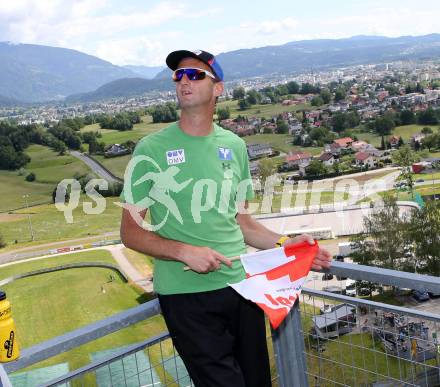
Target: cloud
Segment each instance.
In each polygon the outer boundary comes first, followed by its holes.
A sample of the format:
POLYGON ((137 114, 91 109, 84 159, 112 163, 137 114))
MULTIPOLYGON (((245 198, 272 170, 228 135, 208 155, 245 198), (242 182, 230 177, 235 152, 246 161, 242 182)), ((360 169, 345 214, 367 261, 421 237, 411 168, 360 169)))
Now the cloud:
POLYGON ((114 64, 123 65, 129 64, 136 65, 143 65, 147 64, 151 66, 161 66, 165 65, 165 57, 171 50, 168 48, 171 42, 175 40, 180 34, 176 31, 172 31, 165 33, 157 34, 153 36, 150 35, 112 40, 100 42, 95 49, 96 55, 101 58, 109 61, 114 64))
POLYGON ((267 35, 279 33, 281 32, 284 33, 288 31, 293 30, 298 26, 298 22, 292 18, 289 17, 284 19, 276 21, 263 21, 257 30, 257 33, 259 33, 267 35))
POLYGON ((295 19, 290 17, 263 21, 258 23, 253 21, 245 21, 236 26, 227 26, 218 33, 209 44, 212 51, 217 53, 240 49, 282 44, 292 41, 316 39, 333 39, 349 37, 356 35, 379 35, 393 37, 405 35, 422 35, 437 32, 434 28, 440 18, 440 7, 417 7, 410 3, 403 2, 400 7, 395 4, 384 4, 380 1, 374 1, 367 4, 360 2, 356 3, 353 11, 345 13, 341 12, 327 17, 321 13, 316 17, 303 17, 295 19))
POLYGON ((41 0, 37 2, 30 0, 15 0, 13 1, 0 1, 0 41, 11 41, 17 43, 30 43, 72 48, 97 56, 117 64, 141 64, 162 65, 166 54, 178 35, 175 31, 160 32, 160 27, 179 18, 180 26, 184 26, 185 20, 216 16, 222 13, 223 9, 219 7, 206 7, 194 10, 190 3, 162 1, 153 6, 133 7, 129 9, 121 9, 112 5, 108 0, 41 0))
POLYGON ((408 0, 372 0, 368 1, 354 0, 346 7, 342 0, 336 0, 337 5, 318 2, 316 12, 304 13, 305 6, 289 13, 285 12, 292 5, 288 0, 274 4, 270 14, 280 16, 264 17, 261 21, 262 11, 243 12, 244 5, 226 1, 220 7, 216 5, 199 6, 186 0, 181 2, 161 1, 127 1, 124 6, 115 0, 0 0, 0 41, 23 42, 73 48, 102 58, 117 64, 139 64, 162 65, 166 53, 184 46, 192 49, 203 48, 215 53, 240 49, 282 44, 290 41, 320 38, 339 38, 362 34, 394 36, 407 35, 420 35, 434 32, 440 16, 440 9, 433 1, 427 0, 423 7, 408 0), (199 24, 205 26, 206 30, 197 30, 199 24), (225 12, 233 7, 235 12, 225 12))

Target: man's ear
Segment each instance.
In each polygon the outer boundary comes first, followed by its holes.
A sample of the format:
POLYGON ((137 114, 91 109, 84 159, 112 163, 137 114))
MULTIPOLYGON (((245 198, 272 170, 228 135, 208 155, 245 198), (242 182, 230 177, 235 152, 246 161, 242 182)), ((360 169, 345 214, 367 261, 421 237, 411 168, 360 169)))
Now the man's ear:
POLYGON ((224 82, 216 82, 214 86, 215 86, 214 92, 216 97, 217 97, 223 94, 224 90, 224 82))

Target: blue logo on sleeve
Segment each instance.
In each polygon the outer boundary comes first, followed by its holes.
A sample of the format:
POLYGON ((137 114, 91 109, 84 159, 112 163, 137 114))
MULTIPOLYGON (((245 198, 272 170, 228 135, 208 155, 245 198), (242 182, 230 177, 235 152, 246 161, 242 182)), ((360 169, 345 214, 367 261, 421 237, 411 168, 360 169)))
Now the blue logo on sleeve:
POLYGON ((232 150, 228 148, 219 147, 218 149, 218 153, 220 160, 231 161, 232 159, 232 150))

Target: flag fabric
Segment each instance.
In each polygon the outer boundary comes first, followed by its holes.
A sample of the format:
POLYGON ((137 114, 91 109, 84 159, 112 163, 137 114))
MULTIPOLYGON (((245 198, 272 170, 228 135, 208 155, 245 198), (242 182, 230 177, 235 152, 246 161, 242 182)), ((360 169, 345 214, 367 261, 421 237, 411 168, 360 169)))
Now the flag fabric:
POLYGON ((317 242, 311 245, 307 241, 289 245, 279 248, 271 249, 243 255, 241 257, 241 261, 248 277, 241 282, 229 285, 245 298, 254 302, 266 313, 273 328, 276 329, 288 314, 301 292, 302 286, 310 270, 313 260, 317 253, 319 248, 317 242))

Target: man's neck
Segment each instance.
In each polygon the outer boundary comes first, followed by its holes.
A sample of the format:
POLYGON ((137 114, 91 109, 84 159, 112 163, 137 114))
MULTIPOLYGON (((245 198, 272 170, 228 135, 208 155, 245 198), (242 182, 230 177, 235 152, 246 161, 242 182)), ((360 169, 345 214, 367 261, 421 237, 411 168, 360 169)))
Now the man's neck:
POLYGON ((179 128, 187 134, 194 136, 207 136, 212 132, 213 128, 213 113, 205 111, 204 113, 183 111, 182 110, 179 122, 179 128))

